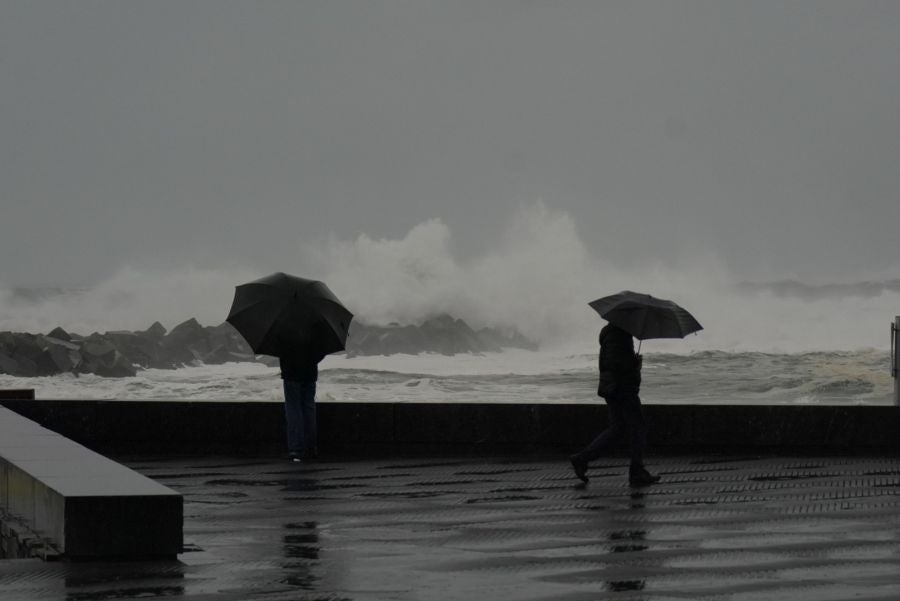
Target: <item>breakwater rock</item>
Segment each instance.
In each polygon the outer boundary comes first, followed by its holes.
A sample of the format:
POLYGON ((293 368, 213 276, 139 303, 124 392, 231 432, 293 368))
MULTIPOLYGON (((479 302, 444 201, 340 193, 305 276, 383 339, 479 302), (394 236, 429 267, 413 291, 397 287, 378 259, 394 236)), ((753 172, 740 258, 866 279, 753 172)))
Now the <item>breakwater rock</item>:
MULTIPOLYGON (((190 365, 251 361, 277 365, 277 360, 255 354, 240 334, 227 322, 214 326, 203 326, 193 318, 175 326, 170 332, 158 322, 143 331, 111 331, 84 336, 66 331, 58 327, 46 334, 0 332, 0 373, 23 377, 49 376, 64 373, 85 374, 90 373, 106 377, 133 377, 140 368, 173 369, 190 365)), ((504 348, 536 348, 535 344, 517 332, 486 328, 474 330, 465 321, 443 314, 416 325, 399 325, 376 326, 352 322, 346 350, 348 356, 432 352, 446 355, 498 351, 504 348)))
POLYGON ((351 322, 350 333, 347 341, 346 350, 348 356, 365 355, 417 354, 423 352, 428 352, 449 355, 466 353, 495 352, 508 348, 536 349, 538 345, 514 330, 504 330, 488 327, 474 330, 463 320, 445 314, 431 318, 418 325, 404 325, 393 323, 386 326, 367 325, 356 321, 351 322))
POLYGON ((46 334, 0 332, 0 373, 26 377, 45 376, 63 373, 91 373, 106 377, 125 377, 135 375, 138 369, 145 368, 173 369, 187 365, 224 363, 230 361, 255 361, 256 357, 245 341, 230 324, 224 323, 218 326, 204 327, 192 318, 176 326, 170 331, 157 322, 145 331, 111 331, 84 336, 68 332, 59 327, 46 334))

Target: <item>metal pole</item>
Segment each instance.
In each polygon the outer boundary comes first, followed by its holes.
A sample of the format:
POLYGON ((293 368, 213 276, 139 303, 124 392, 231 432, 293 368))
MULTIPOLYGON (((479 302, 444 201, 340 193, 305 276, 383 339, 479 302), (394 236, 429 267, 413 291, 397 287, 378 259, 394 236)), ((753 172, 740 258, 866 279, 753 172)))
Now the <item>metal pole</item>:
POLYGON ((900 316, 895 316, 895 322, 891 324, 891 370, 894 381, 894 404, 900 407, 900 380, 898 380, 898 374, 900 374, 900 316))

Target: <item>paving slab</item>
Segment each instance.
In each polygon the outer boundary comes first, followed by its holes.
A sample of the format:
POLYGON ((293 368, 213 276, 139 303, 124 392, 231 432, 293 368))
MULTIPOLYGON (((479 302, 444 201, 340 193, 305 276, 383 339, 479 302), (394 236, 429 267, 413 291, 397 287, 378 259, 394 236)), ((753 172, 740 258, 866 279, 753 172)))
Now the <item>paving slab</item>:
POLYGON ((125 464, 184 495, 184 551, 176 561, 71 563, 34 560, 0 560, 0 589, 3 601, 90 601, 157 598, 203 600, 443 600, 452 599, 593 601, 599 599, 640 601, 900 600, 900 457, 851 457, 666 456, 655 459, 650 467, 662 475, 662 483, 637 490, 627 486, 625 460, 612 459, 596 463, 587 486, 576 480, 562 457, 528 456, 476 458, 443 456, 430 458, 326 459, 297 465, 275 458, 212 457, 183 459, 130 459, 125 464))

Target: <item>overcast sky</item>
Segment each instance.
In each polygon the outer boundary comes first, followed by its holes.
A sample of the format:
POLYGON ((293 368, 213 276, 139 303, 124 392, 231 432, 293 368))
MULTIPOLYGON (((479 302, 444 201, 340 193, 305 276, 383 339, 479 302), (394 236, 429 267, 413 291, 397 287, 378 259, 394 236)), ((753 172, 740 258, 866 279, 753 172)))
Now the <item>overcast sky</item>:
POLYGON ((518 207, 538 202, 571 216, 591 254, 625 267, 658 261, 671 265, 710 252, 742 278, 854 279, 875 271, 900 276, 900 2, 484 1, 88 1, 3 0, 0 9, 0 285, 91 284, 127 264, 138 268, 193 264, 274 271, 299 255, 302 242, 357 238, 402 238, 415 226, 435 217, 447 225, 460 258, 484 252, 518 207))

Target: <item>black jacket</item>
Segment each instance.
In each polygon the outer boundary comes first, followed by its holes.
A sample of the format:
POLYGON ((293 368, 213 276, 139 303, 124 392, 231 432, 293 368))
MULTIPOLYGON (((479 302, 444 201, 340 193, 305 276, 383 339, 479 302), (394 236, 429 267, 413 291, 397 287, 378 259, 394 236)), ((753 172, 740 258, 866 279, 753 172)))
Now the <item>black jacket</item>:
POLYGON ((635 354, 633 338, 627 331, 608 323, 601 331, 599 337, 600 346, 599 361, 599 376, 598 395, 605 398, 616 389, 622 387, 632 388, 637 392, 641 383, 641 369, 642 363, 640 357, 635 354))
POLYGON ((281 371, 281 378, 286 380, 297 381, 317 381, 318 373, 318 364, 325 356, 319 353, 301 351, 291 355, 279 357, 279 363, 281 371))

